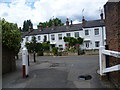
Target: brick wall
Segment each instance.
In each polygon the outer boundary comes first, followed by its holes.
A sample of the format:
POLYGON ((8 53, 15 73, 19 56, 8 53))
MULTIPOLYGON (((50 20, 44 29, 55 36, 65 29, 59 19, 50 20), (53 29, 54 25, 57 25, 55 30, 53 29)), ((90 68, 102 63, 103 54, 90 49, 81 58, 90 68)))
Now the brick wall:
POLYGON ((14 52, 11 50, 3 46, 2 49, 2 74, 5 74, 16 70, 16 64, 14 56, 15 56, 14 52))
MULTIPOLYGON (((107 40, 106 38, 107 42, 108 47, 109 45, 109 50, 115 51, 119 51, 120 53, 120 2, 108 2, 104 5, 105 15, 106 30, 106 34, 107 40)), ((115 72, 110 73, 110 80, 112 80, 114 84, 120 87, 120 71, 117 71, 115 72)), ((110 57, 110 60, 109 65, 112 66, 119 64, 120 64, 120 58, 118 58, 110 57)))

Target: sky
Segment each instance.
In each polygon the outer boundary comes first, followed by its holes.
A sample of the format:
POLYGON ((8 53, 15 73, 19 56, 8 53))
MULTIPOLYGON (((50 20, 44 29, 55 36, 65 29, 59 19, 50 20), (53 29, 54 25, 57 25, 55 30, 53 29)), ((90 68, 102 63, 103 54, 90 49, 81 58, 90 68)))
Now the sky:
POLYGON ((100 10, 103 9, 104 3, 105 5, 108 0, 0 0, 0 18, 4 18, 8 21, 13 23, 17 23, 19 27, 23 27, 23 24, 24 20, 31 20, 35 29, 36 29, 39 22, 44 22, 49 20, 50 19, 57 18, 55 17, 60 18, 65 24, 66 18, 69 18, 69 20, 72 20, 74 24, 80 23, 82 19, 82 16, 84 16, 86 20, 91 20, 100 19, 100 10))

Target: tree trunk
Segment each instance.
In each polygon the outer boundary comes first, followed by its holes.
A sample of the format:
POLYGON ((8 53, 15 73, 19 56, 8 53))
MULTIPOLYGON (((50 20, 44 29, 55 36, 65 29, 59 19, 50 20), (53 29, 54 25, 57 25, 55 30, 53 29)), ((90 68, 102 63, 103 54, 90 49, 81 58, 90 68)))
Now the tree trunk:
POLYGON ((18 61, 19 57, 18 54, 16 56, 18 61))
POLYGON ((33 53, 34 62, 36 62, 35 53, 33 53))

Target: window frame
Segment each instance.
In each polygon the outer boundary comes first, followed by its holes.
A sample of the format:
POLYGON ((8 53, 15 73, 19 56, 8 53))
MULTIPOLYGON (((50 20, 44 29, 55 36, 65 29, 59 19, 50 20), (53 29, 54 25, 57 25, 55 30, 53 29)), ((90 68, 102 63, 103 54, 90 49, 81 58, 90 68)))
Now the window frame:
POLYGON ((80 36, 79 32, 74 32, 75 38, 81 37, 80 36))
POLYGON ((58 40, 62 40, 63 39, 62 34, 58 34, 58 40))
POLYGON ((97 47, 97 49, 100 45, 100 41, 95 41, 95 47, 97 47))
POLYGON ((41 36, 38 36, 38 40, 41 40, 41 36))
POLYGON ((90 47, 90 42, 88 41, 85 42, 85 47, 88 48, 90 47))
POLYGON ((89 31, 90 30, 85 30, 85 36, 88 36, 89 35, 89 31), (87 31, 87 35, 86 32, 86 31, 87 31))
POLYGON ((51 36, 51 40, 55 40, 55 35, 53 33, 51 36))
POLYGON ((94 29, 94 35, 99 35, 100 33, 99 32, 99 28, 95 28, 97 29, 94 29))
POLYGON ((66 33, 67 38, 68 37, 71 37, 71 33, 66 33), (69 34, 69 35, 68 36, 68 34, 69 34))

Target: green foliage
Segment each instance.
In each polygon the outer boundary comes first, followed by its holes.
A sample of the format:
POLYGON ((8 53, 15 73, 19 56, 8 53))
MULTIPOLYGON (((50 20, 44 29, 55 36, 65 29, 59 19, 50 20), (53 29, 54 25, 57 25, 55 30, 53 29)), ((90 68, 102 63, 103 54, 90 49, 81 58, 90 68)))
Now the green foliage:
POLYGON ((77 39, 73 37, 64 37, 63 40, 64 38, 64 42, 68 42, 68 45, 72 47, 76 45, 77 44, 82 44, 83 42, 83 38, 79 37, 77 39))
POLYGON ((48 21, 42 23, 41 21, 39 24, 39 25, 37 25, 38 27, 41 23, 42 25, 43 28, 49 27, 52 27, 53 25, 56 26, 63 26, 65 24, 63 23, 62 22, 59 18, 54 18, 56 19, 51 19, 48 21))
POLYGON ((55 55, 59 54, 58 53, 58 47, 53 47, 52 49, 52 53, 55 55))
POLYGON ((84 39, 80 37, 77 38, 77 43, 80 44, 82 44, 84 39))
POLYGON ((35 52, 36 53, 40 51, 43 51, 43 48, 41 43, 37 43, 36 39, 37 38, 33 36, 32 39, 33 40, 29 43, 26 43, 26 47, 27 47, 29 53, 31 53, 35 52))
POLYGON ((4 20, 6 19, 2 19, 2 21, 0 21, 2 26, 2 45, 8 47, 10 49, 11 49, 17 53, 18 53, 21 46, 20 42, 21 42, 22 39, 21 34, 21 33, 18 29, 18 28, 17 24, 7 22, 7 21, 4 20))
POLYGON ((32 24, 31 20, 26 20, 28 21, 24 21, 23 26, 23 32, 25 32, 29 30, 29 27, 33 28, 33 24, 32 24))
POLYGON ((50 49, 50 42, 48 41, 49 42, 44 42, 42 43, 43 51, 49 51, 50 49))
POLYGON ((38 51, 37 56, 43 56, 43 52, 42 51, 38 51))

